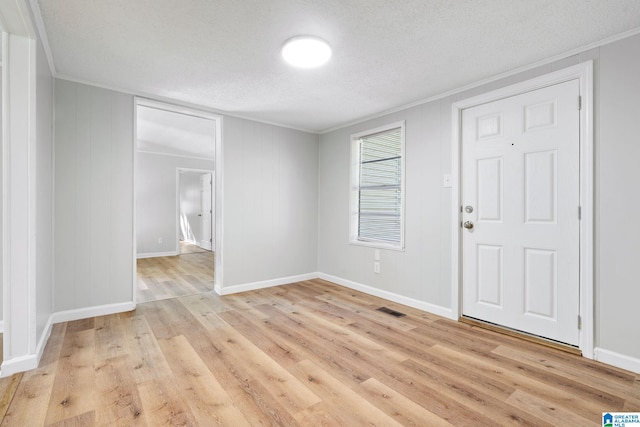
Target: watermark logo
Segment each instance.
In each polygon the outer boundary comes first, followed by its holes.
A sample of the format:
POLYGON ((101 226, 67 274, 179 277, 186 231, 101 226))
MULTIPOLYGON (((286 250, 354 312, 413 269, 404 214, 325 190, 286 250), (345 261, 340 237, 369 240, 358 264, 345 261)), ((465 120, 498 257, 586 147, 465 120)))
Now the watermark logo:
POLYGON ((640 413, 638 412, 634 413, 630 412, 606 412, 602 414, 602 427, 640 427, 640 413))

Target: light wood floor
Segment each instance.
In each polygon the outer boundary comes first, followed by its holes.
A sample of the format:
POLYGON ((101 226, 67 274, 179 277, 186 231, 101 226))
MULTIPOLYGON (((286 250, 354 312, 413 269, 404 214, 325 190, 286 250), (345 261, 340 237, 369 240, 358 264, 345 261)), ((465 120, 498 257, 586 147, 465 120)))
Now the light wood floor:
POLYGON ((180 254, 193 253, 211 252, 200 247, 195 244, 184 241, 179 241, 179 248, 180 254))
POLYGON ((153 301, 182 296, 199 294, 205 292, 212 291, 214 286, 214 253, 200 248, 196 245, 180 242, 181 255, 164 257, 144 258, 137 260, 137 302, 153 301))
POLYGON ((640 411, 640 375, 486 330, 445 319, 318 280, 222 297, 211 293, 140 304, 134 312, 55 325, 39 369, 1 381, 3 425, 17 426, 64 425, 198 425, 357 426, 361 425, 474 426, 518 425, 539 426, 600 426, 602 411, 640 411), (408 314, 400 319, 374 310, 382 305, 408 314))

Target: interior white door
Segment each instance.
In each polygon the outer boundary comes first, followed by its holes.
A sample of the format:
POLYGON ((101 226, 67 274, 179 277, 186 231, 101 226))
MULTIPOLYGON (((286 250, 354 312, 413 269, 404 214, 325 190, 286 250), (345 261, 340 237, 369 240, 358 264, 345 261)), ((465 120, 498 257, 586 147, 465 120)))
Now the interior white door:
POLYGON ((572 345, 579 344, 579 105, 579 81, 573 80, 559 84, 463 110, 462 117, 462 220, 465 227, 462 232, 463 280, 463 315, 468 316, 572 345))
POLYGON ((212 173, 202 174, 200 178, 201 186, 201 235, 198 246, 208 250, 212 250, 212 228, 212 173))

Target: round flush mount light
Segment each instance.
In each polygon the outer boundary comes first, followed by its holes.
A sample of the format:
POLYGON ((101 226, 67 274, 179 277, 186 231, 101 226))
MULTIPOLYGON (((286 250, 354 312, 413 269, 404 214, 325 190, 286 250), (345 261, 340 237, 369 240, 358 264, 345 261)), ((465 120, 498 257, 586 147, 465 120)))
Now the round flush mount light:
POLYGON ((312 68, 320 66, 326 63, 330 58, 332 53, 331 48, 327 42, 318 37, 305 35, 293 37, 286 41, 282 48, 282 56, 286 62, 293 66, 303 68, 312 68))

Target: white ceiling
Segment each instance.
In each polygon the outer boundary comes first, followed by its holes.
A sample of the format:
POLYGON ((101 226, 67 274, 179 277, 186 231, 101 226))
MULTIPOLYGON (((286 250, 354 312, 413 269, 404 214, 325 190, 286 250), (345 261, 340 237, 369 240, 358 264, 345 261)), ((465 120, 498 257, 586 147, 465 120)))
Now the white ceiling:
POLYGON ((137 109, 137 147, 138 151, 150 152, 163 154, 214 159, 215 145, 215 121, 213 120, 151 107, 139 105, 137 109))
POLYGON ((312 131, 323 131, 369 116, 438 95, 466 85, 561 55, 623 33, 640 30, 640 0, 215 0, 37 0, 58 76, 199 105, 242 116, 312 131), (333 46, 333 56, 325 67, 310 70, 290 68, 281 58, 279 50, 285 40, 298 34, 312 34, 326 39, 333 46))

